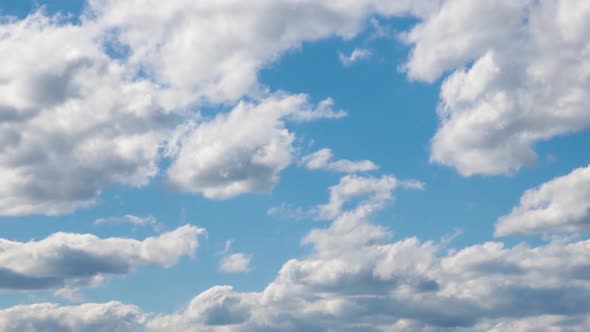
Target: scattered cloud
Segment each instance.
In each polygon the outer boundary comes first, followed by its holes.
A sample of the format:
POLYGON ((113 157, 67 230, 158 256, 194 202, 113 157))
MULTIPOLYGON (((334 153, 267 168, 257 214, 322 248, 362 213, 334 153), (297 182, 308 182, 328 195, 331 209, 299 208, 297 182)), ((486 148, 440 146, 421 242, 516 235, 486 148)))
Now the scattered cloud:
POLYGON ((312 170, 326 170, 338 172, 349 173, 363 172, 377 170, 379 167, 369 160, 354 161, 348 160, 332 160, 334 156, 330 149, 324 148, 301 158, 301 164, 306 168, 312 170))
MULTIPOLYGON (((34 326, 70 326, 67 322, 75 322, 76 329, 92 324, 106 324, 104 315, 108 315, 108 324, 137 324, 151 331, 221 331, 229 329, 237 331, 271 330, 275 331, 326 330, 414 331, 463 329, 481 331, 531 331, 538 327, 584 331, 590 308, 578 304, 590 301, 590 277, 586 270, 590 263, 590 241, 550 242, 532 247, 523 243, 510 248, 499 242, 487 242, 466 247, 459 250, 445 248, 449 243, 423 242, 414 237, 391 241, 391 234, 388 229, 370 222, 370 217, 384 205, 374 205, 374 193, 368 190, 357 191, 368 197, 350 208, 335 210, 330 227, 310 231, 301 243, 313 247, 309 255, 285 263, 274 280, 259 292, 238 293, 230 286, 215 286, 196 296, 186 309, 170 314, 145 313, 132 306, 111 303, 61 307, 53 304, 18 306, 0 311, 0 321, 9 327, 34 326), (114 308, 118 310, 81 310, 94 307, 114 308), (128 314, 111 316, 121 311, 128 314)), ((360 185, 370 183, 394 190, 391 177, 383 180, 358 180, 360 185)), ((380 195, 384 201, 390 201, 387 195, 380 195)), ((231 246, 231 241, 226 247, 227 252, 231 246)))
POLYGON ((347 67, 361 61, 366 61, 372 57, 372 53, 369 49, 359 48, 355 48, 348 56, 342 52, 338 52, 338 56, 339 60, 343 66, 347 67))
POLYGON ((113 223, 128 223, 135 226, 139 226, 144 227, 148 226, 152 227, 155 231, 159 231, 163 229, 164 225, 158 222, 156 218, 151 215, 144 216, 140 216, 129 214, 121 216, 114 216, 96 219, 93 223, 97 225, 113 223))
POLYGON ((234 241, 228 240, 226 242, 222 257, 219 264, 219 271, 227 273, 240 273, 250 271, 251 269, 250 263, 253 255, 248 255, 244 253, 238 252, 237 253, 231 252, 231 247, 234 241))

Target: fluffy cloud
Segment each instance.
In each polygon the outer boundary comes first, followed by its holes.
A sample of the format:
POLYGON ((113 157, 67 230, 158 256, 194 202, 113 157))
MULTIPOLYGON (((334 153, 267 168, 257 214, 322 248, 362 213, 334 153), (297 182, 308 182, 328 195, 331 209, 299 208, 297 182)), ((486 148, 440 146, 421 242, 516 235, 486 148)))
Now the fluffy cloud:
POLYGON ((10 21, 0 26, 0 96, 0 179, 3 184, 0 190, 0 215, 7 215, 64 213, 95 203, 100 193, 106 186, 117 183, 135 186, 145 185, 157 172, 160 146, 165 141, 166 133, 174 128, 161 125, 176 118, 158 100, 159 87, 148 81, 132 77, 133 73, 124 66, 105 55, 93 29, 61 22, 59 17, 49 18, 38 12, 20 21, 10 21), (61 45, 60 51, 56 52, 55 45, 61 45))
MULTIPOLYGON (((183 134, 198 115, 196 109, 203 105, 233 104, 245 97, 256 100, 267 93, 257 80, 257 72, 285 52, 298 47, 304 42, 337 36, 348 39, 364 29, 367 18, 374 14, 393 15, 412 13, 423 16, 434 8, 433 1, 406 1, 387 4, 371 0, 336 4, 331 1, 258 1, 254 4, 235 1, 196 3, 185 0, 168 1, 138 0, 128 1, 92 0, 76 25, 65 17, 45 15, 41 10, 23 19, 0 18, 0 179, 4 185, 0 189, 0 215, 61 214, 96 203, 102 191, 115 184, 145 186, 159 171, 160 161, 175 149, 169 144, 183 134), (61 45, 58 53, 54 45, 61 45)), ((263 169, 247 167, 230 174, 239 178, 228 182, 229 188, 211 187, 196 190, 193 183, 184 183, 183 190, 206 191, 206 195, 218 197, 229 196, 250 190, 268 190, 276 180, 276 172, 284 166, 288 152, 283 151, 279 159, 261 161, 263 169), (243 174, 251 171, 267 173, 265 177, 243 180, 243 174)), ((298 112, 291 115, 293 121, 340 117, 343 113, 331 112, 329 100, 317 106, 316 112, 298 112)), ((273 136, 277 148, 286 147, 290 137, 273 136)), ((226 154, 233 153, 231 143, 226 154)))
POLYGON ((590 32, 590 6, 587 1, 544 1, 512 0, 492 1, 449 0, 442 3, 441 9, 425 18, 404 37, 414 47, 405 68, 410 78, 432 82, 446 72, 452 72, 442 85, 438 110, 440 126, 432 141, 431 161, 454 167, 463 175, 508 173, 533 163, 537 156, 533 148, 535 143, 559 135, 580 131, 590 125, 589 99, 588 95, 590 71, 590 41, 587 37, 590 32))
POLYGON ((250 270, 250 266, 251 256, 243 253, 230 253, 225 255, 220 262, 219 267, 220 271, 228 273, 236 273, 245 272, 250 270))
POLYGON ((312 106, 305 95, 288 95, 278 94, 264 99, 257 103, 241 102, 228 113, 219 114, 214 119, 200 123, 191 133, 181 140, 178 155, 167 172, 167 186, 177 191, 202 193, 206 198, 221 199, 232 197, 245 192, 263 192, 271 190, 278 181, 280 171, 291 163, 293 151, 292 143, 295 137, 285 126, 285 121, 306 121, 321 118, 342 116, 346 113, 330 109, 331 101, 324 101, 317 107, 312 106))
POLYGON ((246 272, 251 269, 250 264, 252 256, 244 253, 238 252, 231 252, 231 247, 234 241, 228 240, 225 246, 222 257, 219 264, 219 270, 226 273, 237 273, 246 272))
POLYGON ((92 303, 75 306, 60 306, 49 303, 43 303, 28 305, 21 305, 6 309, 0 311, 0 330, 8 332, 59 331, 69 331, 107 332, 105 331, 121 332, 137 330, 145 323, 147 316, 137 307, 116 302, 98 304, 92 303))
POLYGON ((301 161, 305 168, 312 170, 319 170, 317 169, 325 170, 348 173, 362 172, 376 170, 379 167, 369 160, 354 161, 348 160, 333 160, 333 152, 329 149, 325 148, 303 157, 301 161))
POLYGON ((77 287, 99 282, 104 276, 125 274, 139 267, 150 265, 165 267, 172 267, 182 255, 194 256, 199 245, 198 236, 204 233, 203 229, 188 224, 173 231, 162 234, 156 237, 150 237, 141 241, 127 238, 108 238, 102 239, 90 234, 56 233, 42 240, 25 242, 15 242, 0 238, 0 288, 7 290, 30 290, 53 289, 69 286, 77 287))
MULTIPOLYGON (((176 313, 154 315, 136 312, 130 317, 147 317, 141 324, 150 331, 301 331, 454 331, 463 329, 473 331, 532 331, 536 329, 584 331, 590 309, 582 303, 590 302, 590 240, 567 242, 556 240, 534 247, 524 244, 508 247, 500 242, 488 242, 459 249, 446 249, 446 244, 429 241, 423 242, 413 237, 391 242, 389 230, 368 221, 377 210, 371 192, 366 191, 367 199, 348 209, 339 209, 329 227, 312 230, 302 241, 313 248, 307 257, 286 261, 273 282, 260 292, 241 293, 228 286, 216 286, 196 296, 186 308, 176 313)), ((52 312, 63 311, 63 316, 36 312, 33 306, 20 306, 0 311, 0 320, 11 326, 41 321, 56 326, 66 326, 65 319, 80 321, 80 307, 62 307, 50 306, 52 312)), ((99 324, 100 315, 86 313, 85 319, 99 324)), ((128 323, 127 319, 113 319, 110 324, 128 323)), ((381 194, 382 202, 390 201, 389 197, 381 194)), ((384 177, 384 183, 392 182, 391 178, 384 177)), ((390 195, 395 186, 389 186, 390 195)))
POLYGON ((561 231, 576 231, 587 230, 590 225, 590 166, 574 170, 570 174, 556 178, 537 187, 526 191, 520 199, 520 204, 509 214, 500 218, 496 225, 496 236, 502 236, 516 234, 526 234, 561 231))

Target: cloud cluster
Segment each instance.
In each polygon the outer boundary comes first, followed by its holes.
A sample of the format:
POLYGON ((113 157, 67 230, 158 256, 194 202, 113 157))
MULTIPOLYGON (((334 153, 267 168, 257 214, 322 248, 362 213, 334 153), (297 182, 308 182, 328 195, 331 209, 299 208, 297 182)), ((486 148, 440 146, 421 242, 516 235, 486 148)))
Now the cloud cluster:
POLYGON ((0 239, 0 290, 43 290, 83 286, 98 283, 105 277, 115 275, 123 275, 142 266, 158 266, 167 268, 173 266, 181 256, 194 256, 199 245, 198 236, 204 234, 204 229, 189 225, 185 225, 174 230, 155 237, 149 237, 141 241, 127 238, 106 238, 102 239, 90 234, 56 233, 40 241, 18 242, 0 239))
POLYGON ((590 85, 590 5, 587 1, 519 0, 482 1, 460 0, 448 0, 442 2, 439 10, 425 18, 403 37, 413 48, 405 68, 409 78, 432 82, 448 72, 452 72, 442 83, 438 111, 440 126, 432 141, 431 161, 454 167, 463 175, 509 173, 536 161, 535 143, 557 136, 582 130, 590 126, 590 98, 587 92, 590 85))
MULTIPOLYGON (((336 4, 331 1, 258 1, 254 4, 234 1, 197 3, 185 0, 168 1, 140 0, 127 1, 91 0, 77 23, 64 16, 49 16, 40 10, 22 19, 1 17, 0 23, 0 138, 0 215, 61 214, 96 203, 103 191, 113 185, 145 186, 160 172, 162 158, 173 157, 177 137, 199 137, 185 131, 205 129, 193 123, 199 118, 198 109, 204 105, 234 105, 242 99, 252 100, 256 104, 267 95, 266 89, 257 82, 258 71, 273 62, 284 52, 299 47, 302 43, 335 36, 348 39, 362 31, 369 16, 376 14, 390 15, 408 13, 423 15, 431 10, 430 1, 387 4, 371 0, 336 4)), ((175 188, 205 193, 210 196, 227 197, 251 190, 268 190, 277 179, 277 172, 285 165, 289 151, 278 151, 282 159, 251 162, 260 156, 245 159, 245 169, 232 169, 230 175, 238 179, 194 188, 202 183, 189 173, 188 183, 176 184, 175 188), (244 178, 253 173, 253 179, 244 178)), ((290 116, 293 121, 306 121, 319 117, 339 118, 343 113, 330 111, 331 101, 326 101, 317 107, 317 112, 295 112, 290 116)), ((288 149, 290 137, 272 136, 275 141, 247 147, 256 151, 266 148, 288 149)), ((187 141, 174 170, 183 171, 188 147, 198 143, 187 141)), ((169 172, 175 181, 188 176, 169 172)), ((235 145, 228 144, 224 153, 230 155, 235 145)), ((281 123, 269 127, 280 131, 281 123)))
MULTIPOLYGON (((534 247, 524 244, 508 247, 500 242, 488 242, 459 249, 446 249, 446 244, 429 241, 423 242, 414 237, 392 241, 389 229, 370 223, 370 217, 392 198, 385 195, 376 196, 365 190, 368 198, 349 208, 337 211, 329 227, 312 230, 302 242, 313 247, 309 256, 287 261, 272 282, 260 292, 241 293, 228 286, 216 286, 196 296, 186 308, 176 313, 154 315, 146 313, 135 314, 130 317, 148 317, 140 324, 151 331, 302 331, 448 331, 460 329, 482 331, 532 331, 540 327, 554 330, 584 331, 590 308, 583 304, 590 301, 590 240, 567 242, 556 240, 534 247)), ((79 307, 49 307, 51 313, 36 314, 33 305, 0 310, 0 320, 18 327, 27 319, 32 322, 64 326, 67 315, 80 316, 79 307), (63 317, 57 314, 62 311, 69 313, 63 317)), ((86 319, 98 325, 105 312, 100 311, 101 315, 90 315, 86 319)), ((110 325, 128 322, 129 318, 114 320, 110 317, 110 325)), ((384 183, 392 182, 391 178, 383 177, 384 183)), ((355 179, 361 184, 368 179, 355 179)), ((81 321, 75 328, 85 327, 81 321)), ((390 195, 396 186, 389 186, 390 195)))

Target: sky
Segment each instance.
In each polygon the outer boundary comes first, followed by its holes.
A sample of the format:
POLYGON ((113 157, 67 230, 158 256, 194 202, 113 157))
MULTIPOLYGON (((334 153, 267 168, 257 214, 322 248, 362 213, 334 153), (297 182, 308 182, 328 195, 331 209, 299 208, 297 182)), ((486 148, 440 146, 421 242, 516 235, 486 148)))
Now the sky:
POLYGON ((378 1, 270 0, 242 1, 70 0, 56 1, 0 0, 0 311, 0 331, 586 331, 590 323, 590 158, 587 144, 590 133, 590 2, 582 0, 454 0, 378 1))

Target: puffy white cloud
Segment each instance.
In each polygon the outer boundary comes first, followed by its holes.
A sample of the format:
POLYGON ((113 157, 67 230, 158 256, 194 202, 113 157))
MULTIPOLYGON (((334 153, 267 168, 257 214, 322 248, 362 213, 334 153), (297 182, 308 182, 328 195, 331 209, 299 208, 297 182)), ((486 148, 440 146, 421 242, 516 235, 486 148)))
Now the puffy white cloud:
POLYGON ((228 273, 235 273, 246 272, 250 270, 250 263, 252 256, 244 253, 229 253, 224 256, 220 262, 219 267, 220 271, 228 273))
POLYGON ((171 268, 181 256, 194 256, 199 245, 198 236, 204 233, 204 229, 189 225, 185 225, 174 230, 155 237, 149 237, 141 241, 127 238, 106 238, 102 239, 90 234, 56 233, 40 241, 16 242, 0 238, 0 288, 7 290, 34 290, 53 289, 70 286, 75 287, 98 283, 106 276, 125 274, 139 267, 151 265, 171 268))
POLYGON ((372 52, 370 50, 361 48, 356 48, 348 55, 347 55, 341 52, 338 53, 338 57, 342 65, 347 67, 351 65, 360 61, 367 60, 372 56, 372 52))
POLYGON ((177 191, 202 193, 206 198, 221 199, 232 197, 245 192, 263 192, 270 191, 278 181, 280 172, 291 163, 293 152, 292 144, 296 136, 285 127, 285 120, 302 121, 331 116, 339 113, 325 107, 331 103, 326 101, 316 108, 311 105, 305 95, 289 95, 277 94, 264 99, 257 103, 241 102, 228 113, 219 114, 211 120, 202 122, 189 134, 181 140, 181 145, 176 158, 167 172, 167 186, 177 191))
MULTIPOLYGON (((40 10, 23 19, 0 19, 0 179, 4 185, 0 189, 0 215, 61 214, 96 203, 102 191, 115 184, 143 186, 158 174, 160 161, 175 151, 169 145, 190 127, 201 105, 231 105, 245 97, 256 99, 264 96, 266 89, 257 82, 257 71, 273 62, 284 52, 298 47, 304 42, 337 36, 348 39, 363 30, 368 17, 375 14, 394 15, 409 13, 424 15, 433 9, 432 1, 417 2, 409 1, 387 4, 372 0, 336 3, 329 1, 258 1, 254 4, 235 1, 197 3, 186 0, 165 1, 139 0, 128 1, 92 0, 76 24, 65 17, 48 16, 40 10)), ((247 183, 233 183, 234 189, 207 188, 210 196, 229 196, 250 190, 268 190, 276 179, 276 172, 287 159, 269 161, 271 175, 264 179, 258 178, 247 183)), ((290 115, 292 121, 306 121, 316 118, 339 118, 345 113, 331 111, 331 100, 326 100, 312 112, 301 111, 290 115)), ((274 136, 278 148, 286 146, 289 137, 274 136)))
POLYGON ((226 243, 223 253, 223 255, 219 263, 219 270, 226 273, 237 273, 246 272, 251 270, 250 261, 251 263, 252 256, 244 253, 238 252, 236 253, 231 251, 231 247, 234 241, 228 240, 226 243))
POLYGON ((587 37, 590 32, 590 6, 587 1, 548 1, 510 0, 492 1, 449 0, 442 2, 439 10, 427 16, 403 38, 414 46, 405 68, 410 78, 432 82, 446 72, 452 72, 442 84, 438 111, 440 126, 432 141, 431 161, 454 167, 463 175, 508 173, 532 163, 538 158, 533 148, 535 143, 559 135, 580 131, 590 125, 590 99, 588 94, 590 71, 590 41, 587 37))
POLYGON ((0 330, 8 332, 61 331, 68 332, 80 331, 97 332, 115 331, 122 332, 137 330, 145 323, 147 316, 137 307, 116 302, 107 303, 91 303, 74 306, 60 306, 50 303, 43 303, 28 305, 22 305, 0 310, 0 330))
POLYGON ((305 168, 312 170, 325 170, 348 173, 363 172, 377 170, 379 167, 369 160, 354 161, 343 159, 345 160, 333 160, 333 154, 331 149, 324 148, 303 157, 302 156, 301 162, 305 168))
POLYGON ((527 190, 520 199, 520 204, 513 209, 511 213, 498 219, 496 226, 495 235, 502 236, 516 234, 526 234, 561 231, 578 231, 587 230, 590 226, 590 166, 579 168, 564 176, 558 177, 535 188, 527 190))
POLYGON ((135 186, 145 185, 157 173, 160 145, 165 142, 166 133, 175 127, 161 125, 176 118, 158 100, 159 86, 139 78, 134 79, 132 71, 105 55, 95 29, 61 22, 58 17, 47 17, 40 11, 23 19, 0 24, 0 132, 0 179, 3 184, 0 190, 0 215, 43 214, 58 214, 95 203, 100 193, 106 186, 117 183, 135 186), (61 45, 58 53, 54 45, 61 45))

